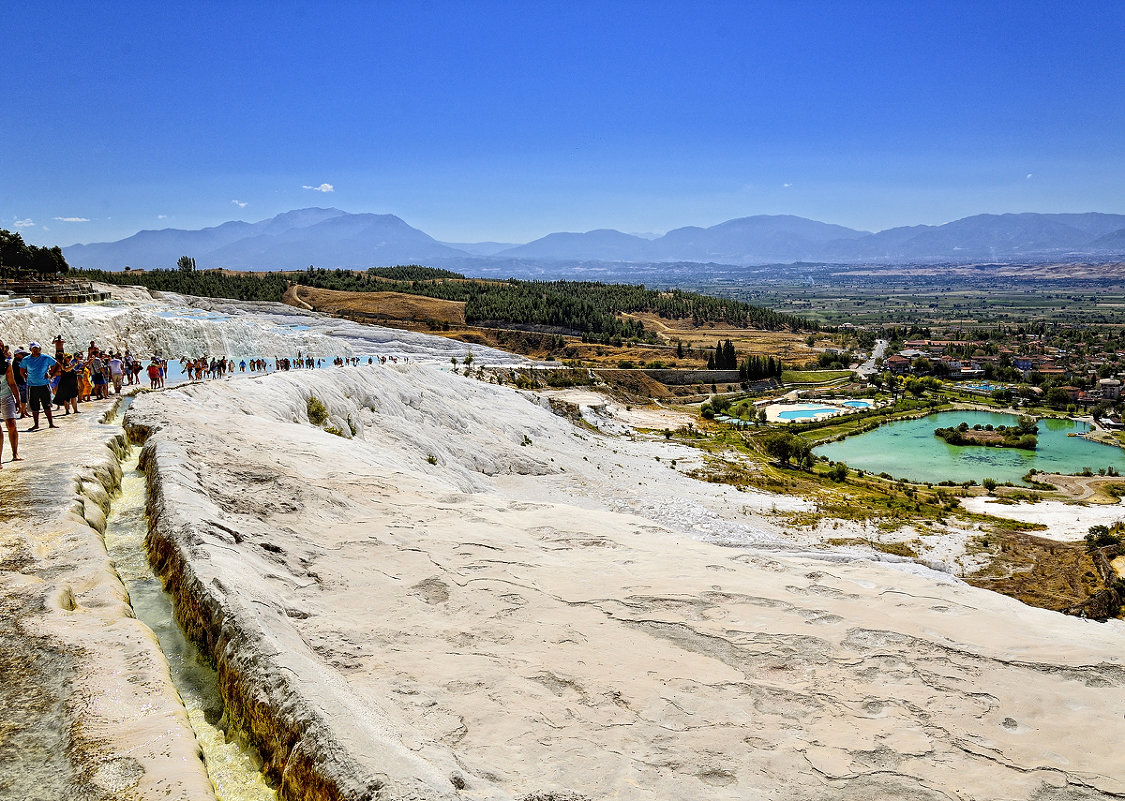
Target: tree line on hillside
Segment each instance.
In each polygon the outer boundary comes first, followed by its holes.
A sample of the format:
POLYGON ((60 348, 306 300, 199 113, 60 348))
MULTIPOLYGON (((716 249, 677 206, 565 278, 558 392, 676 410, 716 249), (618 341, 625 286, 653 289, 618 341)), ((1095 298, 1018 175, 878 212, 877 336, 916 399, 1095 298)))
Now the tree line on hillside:
POLYGON ((207 270, 200 271, 180 269, 164 270, 113 272, 94 270, 75 271, 75 275, 91 280, 117 285, 140 285, 152 290, 216 298, 224 298, 253 301, 271 301, 280 302, 288 286, 288 279, 281 273, 250 274, 240 275, 207 270))
POLYGON ((604 342, 620 339, 649 340, 653 338, 639 321, 618 318, 618 314, 648 312, 669 319, 692 319, 696 325, 712 322, 774 330, 814 330, 816 325, 803 319, 736 301, 694 294, 678 290, 658 291, 635 285, 566 281, 485 281, 467 278, 454 273, 413 266, 398 268, 374 268, 363 273, 345 270, 312 269, 290 275, 294 281, 304 285, 349 291, 391 291, 464 302, 467 322, 477 324, 511 322, 564 328, 586 335, 587 341, 604 342), (409 279, 395 277, 391 270, 414 271, 409 279))
MULTIPOLYGON (((767 329, 815 329, 808 321, 739 302, 681 292, 649 290, 642 286, 566 281, 489 281, 467 278, 454 272, 414 265, 371 269, 364 272, 310 268, 306 271, 283 273, 229 274, 216 270, 195 270, 194 260, 186 256, 177 261, 177 269, 121 272, 80 271, 85 278, 120 285, 138 284, 154 290, 232 299, 280 301, 289 282, 311 287, 347 291, 390 291, 464 303, 467 323, 492 327, 525 326, 578 334, 587 342, 614 344, 630 341, 655 342, 655 335, 647 331, 641 321, 620 315, 645 312, 665 317, 690 317, 697 323, 716 322, 767 329)), ((729 369, 739 368, 737 357, 733 357, 729 369)))
POLYGON ((0 277, 12 278, 30 274, 46 277, 67 273, 70 269, 59 246, 45 247, 25 244, 21 233, 0 229, 0 277))

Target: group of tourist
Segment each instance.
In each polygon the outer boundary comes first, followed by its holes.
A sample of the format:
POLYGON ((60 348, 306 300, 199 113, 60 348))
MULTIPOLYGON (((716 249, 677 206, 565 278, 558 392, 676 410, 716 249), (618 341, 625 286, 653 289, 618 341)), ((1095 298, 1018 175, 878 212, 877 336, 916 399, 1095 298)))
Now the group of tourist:
MULTIPOLYGON (((40 342, 31 341, 26 347, 11 348, 0 340, 0 418, 6 428, 12 456, 10 461, 19 461, 17 420, 32 417, 32 425, 26 432, 40 431, 40 415, 45 416, 48 428, 56 428, 55 415, 60 411, 64 416, 80 413, 79 404, 121 395, 124 387, 141 384, 141 373, 146 372, 151 390, 165 387, 167 361, 157 356, 152 357, 147 366, 127 349, 101 349, 94 340, 83 350, 67 353, 64 339, 59 334, 53 341, 54 357, 44 353, 40 342)), ((224 378, 235 372, 236 364, 232 358, 204 356, 192 359, 185 356, 179 362, 187 381, 224 378)), ((273 371, 321 368, 325 361, 299 352, 295 358, 277 357, 273 358, 273 371)), ((271 366, 264 357, 237 362, 238 372, 268 372, 271 366)), ((360 357, 335 357, 331 363, 335 366, 359 366, 360 357)), ((400 361, 395 356, 377 356, 366 359, 369 365, 400 361)), ((0 437, 0 465, 3 460, 3 443, 0 437)))
MULTIPOLYGON (((33 423, 28 433, 40 430, 40 415, 45 416, 48 428, 59 428, 53 416, 60 411, 65 415, 80 413, 79 403, 109 399, 111 393, 120 394, 124 386, 139 383, 139 375, 143 367, 128 351, 101 350, 93 340, 86 349, 68 353, 61 335, 53 339, 54 357, 44 353, 41 343, 33 341, 26 347, 12 348, 0 340, 0 416, 7 430, 13 461, 19 461, 17 420, 31 416, 33 423)), ((0 442, 0 463, 2 463, 2 442, 0 442)))
MULTIPOLYGON (((205 355, 194 359, 186 356, 180 359, 181 370, 188 381, 198 381, 228 377, 236 371, 243 373, 268 373, 271 368, 268 360, 263 358, 243 359, 236 364, 234 360, 223 357, 215 357, 208 359, 205 355)), ((300 369, 311 369, 322 368, 325 364, 325 359, 306 355, 299 351, 295 357, 274 357, 272 369, 275 373, 300 369)), ((363 360, 359 357, 336 357, 331 360, 332 366, 359 366, 363 360)), ((397 357, 377 356, 367 358, 367 364, 386 364, 389 360, 398 363, 397 357)))

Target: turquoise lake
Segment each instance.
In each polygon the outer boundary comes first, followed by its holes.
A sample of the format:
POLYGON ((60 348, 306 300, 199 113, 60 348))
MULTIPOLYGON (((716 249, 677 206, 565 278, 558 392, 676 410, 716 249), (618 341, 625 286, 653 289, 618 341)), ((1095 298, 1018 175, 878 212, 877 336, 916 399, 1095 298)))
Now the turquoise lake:
POLYGON ((814 453, 834 461, 843 461, 850 467, 876 473, 886 472, 897 478, 936 483, 947 480, 959 483, 991 477, 999 482, 1023 483, 1023 476, 1031 470, 1068 474, 1077 473, 1088 467, 1095 472, 1111 466, 1125 475, 1125 449, 1066 435, 1088 431, 1088 425, 1067 420, 1044 419, 1039 421, 1038 449, 1033 452, 1013 449, 950 445, 933 435, 934 429, 966 422, 970 425, 1014 425, 1017 418, 1006 414, 970 411, 936 413, 923 418, 886 424, 873 431, 815 448, 814 453))

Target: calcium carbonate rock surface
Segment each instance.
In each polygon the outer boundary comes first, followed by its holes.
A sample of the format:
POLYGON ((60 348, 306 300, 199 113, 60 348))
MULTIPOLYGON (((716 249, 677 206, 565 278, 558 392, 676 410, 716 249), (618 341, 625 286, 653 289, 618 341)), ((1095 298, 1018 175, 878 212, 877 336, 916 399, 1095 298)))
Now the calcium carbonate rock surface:
POLYGON ((1068 618, 964 585, 941 573, 865 562, 815 560, 777 551, 784 534, 754 514, 784 500, 697 482, 669 465, 684 449, 602 436, 550 413, 537 397, 414 366, 296 373, 186 387, 136 400, 126 426, 147 438, 145 460, 152 483, 153 551, 187 628, 216 654, 228 703, 267 752, 268 769, 291 797, 532 799, 1102 799, 1125 795, 1120 745, 1125 736, 1125 633, 1122 626, 1068 618), (324 404, 329 419, 320 426, 308 421, 312 397, 324 404))
POLYGON ((452 357, 462 359, 471 349, 479 364, 515 364, 527 361, 521 357, 493 349, 407 331, 355 323, 277 303, 200 298, 169 293, 151 293, 139 287, 114 287, 97 283, 98 291, 112 291, 114 298, 110 302, 73 305, 38 304, 0 313, 0 340, 16 346, 39 340, 50 353, 49 343, 59 334, 65 339, 67 352, 84 351, 91 340, 103 348, 131 349, 132 354, 147 358, 157 354, 169 359, 223 356, 234 359, 294 357, 298 352, 319 358, 384 356, 449 364, 452 357))
POLYGON ((121 450, 121 427, 101 424, 88 404, 82 416, 59 420, 61 428, 21 434, 22 463, 5 462, 0 474, 0 799, 26 801, 141 799, 204 801, 214 796, 195 737, 169 675, 168 665, 151 631, 133 616, 127 595, 102 542, 109 500, 121 477, 113 449, 121 450))

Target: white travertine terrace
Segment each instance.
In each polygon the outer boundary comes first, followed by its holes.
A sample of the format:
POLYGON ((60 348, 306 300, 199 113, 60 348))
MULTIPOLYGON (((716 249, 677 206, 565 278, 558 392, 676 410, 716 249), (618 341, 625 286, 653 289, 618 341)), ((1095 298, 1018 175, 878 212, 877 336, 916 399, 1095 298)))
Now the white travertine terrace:
POLYGON ((1106 798, 1125 792, 1119 745, 1125 730, 1125 633, 1122 626, 1064 617, 927 572, 920 576, 863 561, 829 562, 702 542, 660 523, 650 509, 611 511, 598 482, 662 483, 670 504, 692 479, 550 413, 532 396, 414 366, 287 375, 186 388, 137 400, 126 426, 146 435, 160 567, 184 602, 186 621, 216 648, 225 685, 274 759, 271 770, 296 787, 315 775, 345 792, 416 798, 1106 798), (341 437, 311 426, 304 411, 310 395, 324 402, 341 437))
MULTIPOLYGON (((137 398, 126 426, 144 445, 151 486, 152 554, 190 634, 213 649, 230 714, 251 730, 286 798, 636 799, 1103 799, 1125 795, 1120 745, 1125 735, 1125 625, 1065 618, 965 584, 913 562, 873 563, 840 552, 800 551, 815 540, 788 530, 774 512, 813 511, 805 500, 697 481, 685 474, 700 458, 688 447, 630 436, 630 416, 590 394, 572 393, 601 433, 552 413, 544 398, 414 365, 305 371, 187 386, 137 398), (308 422, 307 401, 315 395, 328 409, 327 431, 308 422)), ((60 744, 27 786, 57 798, 49 778, 56 768, 65 791, 91 798, 206 798, 211 790, 152 637, 134 618, 97 537, 116 475, 112 429, 85 413, 59 431, 23 437, 24 463, 3 466, 0 538, 0 659, 16 667, 0 694, 25 705, 0 728, 0 755, 40 759, 43 744, 60 744)), ((0 314, 0 336, 9 342, 50 339, 59 325, 75 346, 127 334, 134 348, 270 349, 351 348, 446 364, 466 346, 440 339, 324 319, 274 305, 153 297, 138 291, 117 293, 126 306, 15 309, 0 314)))

